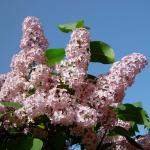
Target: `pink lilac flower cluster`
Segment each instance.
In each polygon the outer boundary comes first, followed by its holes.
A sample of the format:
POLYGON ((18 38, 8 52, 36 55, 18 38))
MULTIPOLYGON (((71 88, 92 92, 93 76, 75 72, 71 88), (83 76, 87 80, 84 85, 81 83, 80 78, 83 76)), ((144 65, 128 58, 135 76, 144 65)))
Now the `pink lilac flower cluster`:
MULTIPOLYGON (((147 63, 146 57, 138 53, 131 54, 121 59, 121 61, 114 63, 108 73, 104 75, 100 75, 95 83, 87 78, 87 71, 90 58, 90 36, 88 30, 84 28, 78 28, 73 31, 68 45, 66 49, 66 59, 62 61, 54 67, 49 67, 46 63, 46 59, 44 54, 48 47, 48 43, 44 35, 41 25, 37 17, 28 17, 24 20, 22 29, 23 35, 20 46, 21 50, 18 54, 13 57, 11 65, 11 71, 5 75, 0 75, 0 101, 11 101, 23 103, 23 107, 15 112, 17 117, 25 123, 32 121, 37 117, 43 115, 47 115, 49 118, 51 123, 55 125, 59 124, 67 126, 74 124, 76 126, 70 129, 72 134, 78 136, 82 136, 82 141, 87 150, 94 150, 105 131, 116 125, 116 121, 120 123, 116 118, 116 114, 111 111, 110 107, 115 105, 115 106, 122 102, 125 90, 132 84, 136 75, 144 68, 147 63), (92 129, 98 122, 102 125, 97 135, 92 129)), ((4 109, 0 106, 0 112, 4 109)), ((121 141, 119 145, 123 145, 121 141)))
POLYGON ((90 39, 89 32, 86 30, 88 29, 80 28, 76 28, 71 35, 71 38, 68 45, 67 44, 66 53, 66 60, 62 61, 61 64, 57 65, 56 67, 56 71, 61 75, 63 82, 68 84, 72 87, 78 86, 81 84, 83 84, 85 77, 87 73, 88 64, 90 59, 90 53, 89 49, 90 45, 90 39))
POLYGON ((0 74, 0 90, 2 86, 5 81, 6 75, 4 74, 0 74))

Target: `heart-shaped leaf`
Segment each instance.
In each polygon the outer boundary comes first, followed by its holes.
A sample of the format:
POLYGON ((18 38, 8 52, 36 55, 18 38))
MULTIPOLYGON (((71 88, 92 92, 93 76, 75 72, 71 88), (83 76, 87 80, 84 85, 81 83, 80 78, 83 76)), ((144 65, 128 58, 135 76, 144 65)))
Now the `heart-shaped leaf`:
POLYGON ((143 125, 149 129, 150 129, 150 125, 149 118, 146 111, 142 108, 140 103, 131 104, 127 103, 126 104, 122 104, 120 105, 116 108, 114 108, 114 111, 117 112, 117 115, 119 119, 126 121, 132 121, 136 124, 138 124, 143 125))
POLYGON ((45 52, 45 56, 47 60, 47 64, 51 66, 52 65, 56 65, 54 64, 59 63, 63 58, 64 60, 65 54, 65 49, 63 48, 60 48, 56 49, 49 49, 45 52))
POLYGON ((107 44, 101 41, 91 41, 90 44, 91 60, 89 61, 94 62, 99 62, 105 64, 111 64, 115 61, 115 57, 113 49, 107 44))

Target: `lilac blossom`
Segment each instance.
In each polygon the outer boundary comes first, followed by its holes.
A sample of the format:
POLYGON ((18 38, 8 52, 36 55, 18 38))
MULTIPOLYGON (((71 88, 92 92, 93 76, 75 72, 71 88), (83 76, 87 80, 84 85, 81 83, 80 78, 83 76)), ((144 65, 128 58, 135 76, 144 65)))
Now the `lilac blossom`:
POLYGON ((120 62, 115 62, 108 73, 104 75, 100 75, 97 81, 97 83, 95 87, 95 90, 91 96, 91 100, 90 102, 93 107, 99 111, 100 121, 102 120, 104 121, 109 115, 108 111, 109 113, 110 106, 117 103, 121 103, 123 99, 125 94, 125 91, 129 85, 130 87, 134 81, 135 76, 144 68, 147 63, 146 57, 143 55, 138 53, 134 53, 122 58, 120 62), (104 112, 105 110, 105 114, 104 112))
POLYGON ((6 76, 5 74, 0 74, 0 90, 1 88, 2 87, 4 82, 5 82, 6 76))
POLYGON ((83 82, 86 76, 88 65, 90 58, 90 53, 89 49, 90 45, 90 38, 88 30, 84 28, 76 28, 71 35, 71 39, 70 39, 69 43, 66 48, 66 60, 62 61, 60 65, 59 63, 56 67, 56 71, 61 74, 62 81, 70 85, 71 87, 76 86, 83 82))

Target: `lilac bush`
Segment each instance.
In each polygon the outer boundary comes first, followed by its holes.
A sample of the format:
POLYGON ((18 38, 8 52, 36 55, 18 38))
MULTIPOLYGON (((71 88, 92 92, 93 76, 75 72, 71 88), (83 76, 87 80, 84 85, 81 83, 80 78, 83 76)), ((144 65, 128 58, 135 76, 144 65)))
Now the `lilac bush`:
POLYGON ((3 130, 8 131, 11 129, 17 129, 21 134, 26 135, 32 134, 32 136, 43 140, 43 149, 57 149, 64 149, 67 147, 67 143, 74 144, 78 143, 88 150, 96 150, 101 149, 104 144, 110 144, 111 149, 126 149, 130 150, 137 149, 136 144, 141 148, 142 146, 146 148, 150 146, 149 139, 149 135, 135 140, 133 145, 124 136, 120 135, 111 136, 107 135, 114 127, 118 126, 128 130, 131 126, 131 121, 129 120, 125 121, 118 118, 117 114, 113 109, 122 104, 126 89, 133 84, 136 75, 141 72, 143 68, 147 65, 147 59, 143 54, 137 53, 133 53, 127 56, 123 57, 120 61, 113 63, 107 74, 101 74, 95 79, 88 78, 88 67, 91 57, 90 42, 91 40, 89 32, 85 27, 76 28, 72 31, 69 43, 65 50, 65 58, 60 62, 53 65, 48 65, 45 54, 48 48, 48 42, 44 35, 43 30, 38 18, 30 16, 25 18, 22 27, 23 34, 20 46, 21 50, 18 54, 14 55, 11 64, 11 71, 6 74, 0 74, 0 102, 8 102, 20 103, 22 107, 18 109, 11 107, 4 106, 3 103, 0 106, 0 110, 1 114, 6 112, 13 111, 13 116, 8 115, 9 113, 2 116, 1 121, 3 130), (63 143, 60 148, 56 148, 50 140, 53 138, 49 138, 49 144, 45 142, 49 134, 53 135, 58 126, 60 128, 59 133, 63 131, 66 135, 63 143), (47 123, 36 124, 36 120, 43 116, 47 118, 47 123), (77 142, 71 142, 77 138, 78 138, 77 142), (99 125, 98 130, 93 129, 99 125), (49 123, 49 127, 45 126, 49 123))

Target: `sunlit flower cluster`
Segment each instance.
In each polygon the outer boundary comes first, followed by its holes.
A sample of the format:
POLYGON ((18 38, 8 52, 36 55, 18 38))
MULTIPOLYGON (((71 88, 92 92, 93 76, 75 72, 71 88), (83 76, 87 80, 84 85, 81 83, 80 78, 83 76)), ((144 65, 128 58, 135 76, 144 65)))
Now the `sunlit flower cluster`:
MULTIPOLYGON (((130 54, 119 61, 113 64, 108 73, 98 76, 96 83, 90 81, 87 77, 87 71, 90 60, 90 36, 88 30, 84 28, 77 28, 72 32, 70 41, 66 48, 66 59, 62 61, 54 67, 49 67, 46 63, 44 52, 48 47, 48 43, 44 35, 41 25, 36 17, 28 17, 24 20, 22 29, 23 31, 23 35, 20 46, 21 47, 21 51, 13 57, 11 65, 11 71, 5 75, 0 75, 0 101, 11 101, 23 103, 23 107, 15 112, 17 117, 23 121, 29 120, 26 122, 34 121, 34 118, 43 115, 47 115, 53 125, 59 124, 67 126, 72 125, 76 125, 71 130, 72 134, 77 135, 82 137, 82 141, 89 150, 95 149, 98 143, 97 141, 100 140, 102 131, 100 131, 98 136, 92 129, 94 125, 101 123, 102 129, 104 131, 113 127, 116 123, 116 117, 115 113, 111 111, 110 106, 119 104, 123 100, 125 91, 133 82, 136 75, 144 68, 147 63, 146 57, 141 54, 137 53, 130 54)), ((123 145, 121 141, 119 145, 123 145)), ((0 111, 2 111, 1 106, 0 111)))

